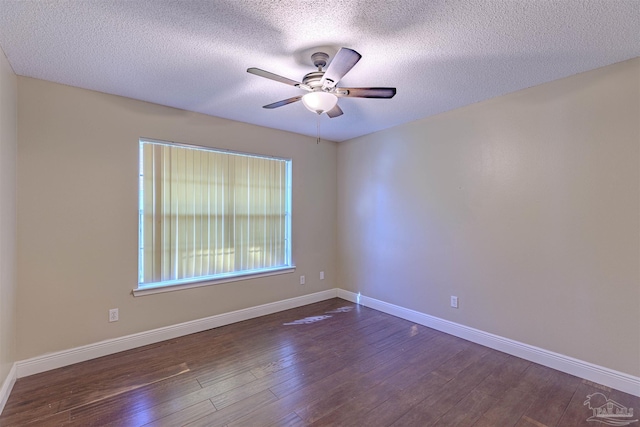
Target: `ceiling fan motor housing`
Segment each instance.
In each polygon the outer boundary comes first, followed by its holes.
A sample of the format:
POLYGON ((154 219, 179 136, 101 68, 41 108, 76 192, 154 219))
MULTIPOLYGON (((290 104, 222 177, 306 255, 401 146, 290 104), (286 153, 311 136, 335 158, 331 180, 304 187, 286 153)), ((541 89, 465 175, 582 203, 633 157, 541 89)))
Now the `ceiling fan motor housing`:
POLYGON ((303 84, 307 85, 308 86, 312 89, 321 88, 321 80, 324 74, 325 74, 324 71, 317 71, 306 74, 303 79, 303 84))

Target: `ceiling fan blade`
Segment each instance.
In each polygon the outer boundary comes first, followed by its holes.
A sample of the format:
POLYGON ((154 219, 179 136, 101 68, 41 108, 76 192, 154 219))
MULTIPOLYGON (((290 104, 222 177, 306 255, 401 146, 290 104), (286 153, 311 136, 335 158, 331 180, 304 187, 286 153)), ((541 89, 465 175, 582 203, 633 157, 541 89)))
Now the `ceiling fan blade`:
POLYGON ((336 104, 331 110, 327 111, 327 115, 331 118, 334 118, 342 115, 343 113, 343 112, 340 107, 336 104))
POLYGON ((283 100, 270 104, 263 106, 263 108, 270 109, 278 108, 279 107, 295 102, 299 101, 302 97, 303 96, 297 96, 295 97, 294 97, 283 100))
POLYGON ((322 85, 329 88, 334 87, 339 82, 341 78, 349 72, 361 58, 361 55, 357 52, 351 49, 345 48, 341 48, 332 60, 325 72, 321 80, 322 85))
POLYGON ((258 68, 253 67, 247 69, 247 72, 258 76, 266 78, 286 84, 293 86, 299 86, 301 83, 293 80, 258 68))
POLYGON ((340 97, 348 97, 371 98, 383 98, 388 99, 393 97, 396 93, 396 88, 382 87, 374 87, 370 88, 338 88, 336 95, 340 97))

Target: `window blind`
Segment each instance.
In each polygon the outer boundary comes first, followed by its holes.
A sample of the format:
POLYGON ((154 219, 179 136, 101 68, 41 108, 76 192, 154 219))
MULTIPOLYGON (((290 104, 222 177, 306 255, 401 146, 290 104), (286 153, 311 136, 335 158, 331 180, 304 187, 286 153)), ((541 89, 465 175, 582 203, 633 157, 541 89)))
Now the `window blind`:
POLYGON ((158 286, 224 277, 269 270, 290 265, 289 224, 290 189, 289 182, 289 160, 239 154, 151 141, 141 141, 141 181, 140 268, 139 287, 158 286))

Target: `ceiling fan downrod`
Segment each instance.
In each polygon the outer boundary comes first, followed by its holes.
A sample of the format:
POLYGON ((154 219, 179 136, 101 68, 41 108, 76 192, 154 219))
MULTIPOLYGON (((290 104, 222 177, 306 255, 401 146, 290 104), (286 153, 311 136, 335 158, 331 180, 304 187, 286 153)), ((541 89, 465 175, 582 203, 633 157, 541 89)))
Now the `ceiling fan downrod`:
POLYGON ((322 70, 326 65, 329 58, 329 55, 323 52, 317 52, 313 54, 312 53, 311 58, 313 63, 318 69, 318 71, 322 71, 322 70))

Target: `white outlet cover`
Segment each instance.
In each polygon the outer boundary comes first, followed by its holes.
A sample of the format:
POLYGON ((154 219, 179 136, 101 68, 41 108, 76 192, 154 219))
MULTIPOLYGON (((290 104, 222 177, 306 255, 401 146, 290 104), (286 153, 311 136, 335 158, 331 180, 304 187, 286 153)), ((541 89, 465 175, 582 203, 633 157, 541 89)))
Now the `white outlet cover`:
POLYGON ((301 276, 300 277, 300 284, 303 285, 305 284, 305 276, 303 275, 301 276))
POLYGON ((321 271, 319 277, 320 275, 320 280, 324 280, 324 271, 321 271))
POLYGON ((451 296, 451 307, 456 308, 458 308, 458 297, 456 296, 451 296))
POLYGON ((109 322, 114 322, 119 320, 119 312, 117 308, 115 309, 110 309, 109 312, 109 322))

